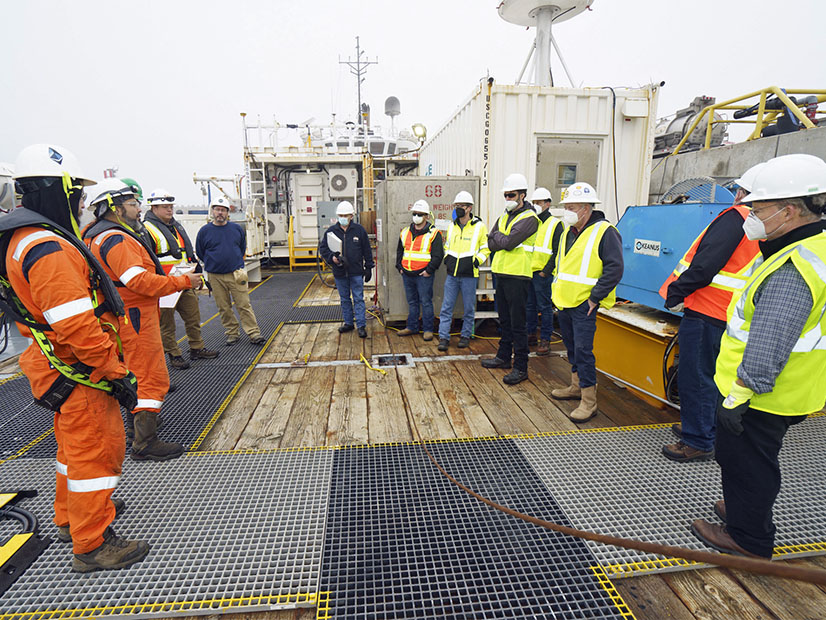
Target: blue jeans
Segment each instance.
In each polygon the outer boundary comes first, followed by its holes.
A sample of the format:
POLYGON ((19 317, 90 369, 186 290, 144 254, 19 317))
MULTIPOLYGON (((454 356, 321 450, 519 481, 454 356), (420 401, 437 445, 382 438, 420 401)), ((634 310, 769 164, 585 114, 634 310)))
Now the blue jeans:
POLYGON ((707 452, 714 449, 716 421, 716 411, 719 391, 714 381, 716 362, 724 329, 697 317, 684 316, 681 321, 678 334, 679 349, 678 380, 683 441, 692 448, 707 452))
POLYGON ((355 276, 335 277, 336 287, 339 293, 343 320, 346 325, 354 325, 354 307, 355 309, 355 321, 358 327, 366 327, 366 321, 364 295, 364 276, 360 275, 355 276))
POLYGON ((562 338, 567 350, 568 360, 572 366, 571 371, 578 374, 580 387, 584 388, 596 385, 595 357, 593 351, 593 345, 596 326, 597 308, 588 316, 588 300, 576 307, 561 309, 557 312, 562 338))
POLYGON ((526 306, 526 330, 529 336, 535 333, 539 320, 537 312, 541 313, 541 319, 540 340, 550 341, 553 330, 553 308, 551 298, 551 291, 552 277, 541 277, 538 272, 534 272, 526 306))
POLYGON ((440 312, 439 339, 449 340, 454 307, 459 293, 461 292, 464 310, 461 337, 470 338, 473 332, 476 302, 477 277, 456 277, 448 274, 445 281, 443 302, 440 312))
POLYGON ((432 300, 433 290, 433 276, 429 277, 404 273, 402 277, 409 311, 407 320, 406 328, 416 333, 419 331, 418 326, 419 313, 421 308, 422 320, 422 332, 433 332, 435 318, 432 300))

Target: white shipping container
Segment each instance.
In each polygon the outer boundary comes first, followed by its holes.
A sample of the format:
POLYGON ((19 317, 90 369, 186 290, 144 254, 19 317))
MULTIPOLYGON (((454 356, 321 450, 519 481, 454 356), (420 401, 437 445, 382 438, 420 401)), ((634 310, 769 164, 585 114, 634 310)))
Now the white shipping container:
POLYGON ((576 181, 585 181, 595 186, 602 203, 599 207, 614 224, 629 205, 647 204, 656 118, 658 85, 635 89, 579 88, 497 85, 491 79, 483 81, 445 124, 423 146, 420 152, 419 174, 443 176, 477 176, 481 177, 480 215, 489 227, 503 211, 502 183, 508 174, 518 172, 528 177, 528 198, 536 186, 549 188, 556 206, 565 187, 576 181))

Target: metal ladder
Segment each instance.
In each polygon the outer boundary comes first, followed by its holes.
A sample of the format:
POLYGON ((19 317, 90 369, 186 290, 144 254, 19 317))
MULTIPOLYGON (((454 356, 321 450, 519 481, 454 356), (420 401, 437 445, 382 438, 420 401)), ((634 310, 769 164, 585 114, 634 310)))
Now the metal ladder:
MULTIPOLYGON (((487 282, 491 278, 492 272, 490 265, 484 265, 479 267, 479 278, 477 284, 476 294, 477 304, 480 297, 494 297, 495 290, 492 286, 492 282, 487 282)), ((498 313, 494 310, 478 310, 474 313, 478 325, 478 320, 490 318, 494 318, 498 319, 498 313)))
POLYGON ((257 162, 247 161, 247 182, 246 184, 247 194, 253 205, 256 200, 260 200, 260 205, 266 205, 266 184, 265 169, 263 165, 257 162))

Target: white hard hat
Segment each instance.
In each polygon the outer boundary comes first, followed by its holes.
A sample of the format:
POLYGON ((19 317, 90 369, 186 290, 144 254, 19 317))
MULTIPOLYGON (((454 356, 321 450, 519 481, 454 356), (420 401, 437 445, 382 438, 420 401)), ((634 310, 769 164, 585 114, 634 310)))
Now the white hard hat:
POLYGON ((463 190, 457 193, 454 200, 454 204, 468 204, 473 205, 474 201, 472 195, 468 192, 463 190))
POLYGON ((210 209, 217 206, 226 208, 227 210, 231 210, 231 206, 228 200, 224 196, 220 195, 216 195, 211 198, 209 205, 210 209))
POLYGON ((527 191, 528 185, 527 179, 524 175, 517 173, 512 173, 505 178, 502 190, 504 192, 523 190, 521 191, 527 191))
POLYGON ((161 188, 157 188, 150 193, 147 199, 147 203, 151 206, 158 205, 173 205, 175 202, 175 196, 166 190, 161 188))
POLYGON ((18 156, 15 165, 14 179, 18 179, 34 177, 62 177, 67 173, 71 178, 75 179, 85 186, 94 185, 95 181, 85 176, 75 155, 63 147, 51 144, 34 144, 23 149, 18 156))
POLYGON ((752 183, 751 193, 743 198, 743 202, 748 202, 810 196, 815 194, 826 193, 826 162, 815 156, 804 154, 791 154, 769 160, 756 174, 752 183))
POLYGON ((420 213, 430 215, 431 211, 430 206, 428 202, 422 199, 415 201, 411 210, 414 213, 420 213))
POLYGON ((119 197, 136 196, 137 192, 135 188, 116 178, 107 178, 96 185, 94 197, 89 203, 89 208, 95 212, 99 217, 101 211, 104 207, 108 208, 109 202, 108 198, 114 199, 119 197))
POLYGON ((595 190, 590 184, 583 182, 577 182, 568 187, 564 193, 560 204, 581 203, 586 203, 597 204, 601 202, 599 199, 595 190))
POLYGON ((337 205, 336 210, 336 216, 348 215, 352 215, 355 213, 354 206, 348 201, 342 201, 337 205))
POLYGON ((762 162, 753 166, 744 172, 741 177, 735 180, 734 184, 747 192, 750 192, 757 173, 765 166, 766 162, 762 162))
POLYGON ((547 188, 540 187, 535 189, 531 197, 531 201, 544 200, 552 200, 551 194, 547 188))

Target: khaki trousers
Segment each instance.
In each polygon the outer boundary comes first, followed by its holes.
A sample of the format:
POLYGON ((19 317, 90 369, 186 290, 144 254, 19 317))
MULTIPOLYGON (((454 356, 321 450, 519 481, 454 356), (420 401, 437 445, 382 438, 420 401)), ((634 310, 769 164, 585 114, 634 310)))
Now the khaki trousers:
POLYGON ((233 273, 222 274, 214 273, 207 273, 208 279, 213 289, 213 294, 219 310, 221 322, 224 328, 227 338, 237 338, 239 334, 239 323, 232 309, 233 300, 240 316, 240 324, 246 334, 252 339, 260 337, 260 329, 250 303, 248 284, 241 285, 236 282, 233 273))
POLYGON ((177 342, 175 318, 175 312, 177 311, 184 323, 190 350, 204 349, 204 345, 201 335, 200 319, 201 320, 197 295, 192 289, 187 289, 182 292, 174 308, 160 308, 160 325, 164 352, 172 356, 181 356, 182 352, 177 342))

